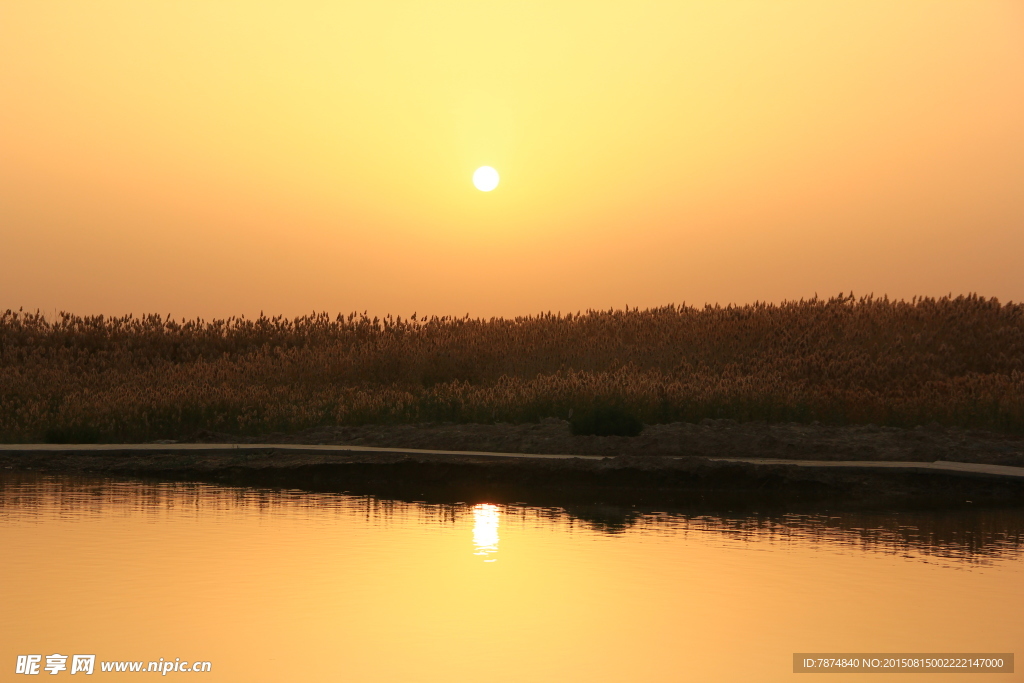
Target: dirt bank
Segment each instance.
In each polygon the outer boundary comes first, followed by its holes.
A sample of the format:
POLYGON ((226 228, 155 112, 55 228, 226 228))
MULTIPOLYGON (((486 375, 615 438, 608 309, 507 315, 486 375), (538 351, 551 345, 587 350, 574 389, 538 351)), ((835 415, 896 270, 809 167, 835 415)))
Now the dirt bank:
POLYGON ((407 500, 438 502, 521 502, 541 506, 590 505, 655 505, 708 510, 779 509, 784 510, 934 508, 1024 505, 1024 477, 969 476, 954 472, 861 466, 856 469, 779 463, 724 462, 701 457, 630 456, 555 459, 453 454, 329 450, 290 452, 283 446, 265 445, 242 448, 216 446, 202 451, 171 445, 163 452, 146 451, 145 446, 125 447, 119 452, 77 449, 0 451, 0 466, 8 470, 30 470, 66 474, 102 474, 115 476, 213 482, 234 485, 344 492, 407 500))
POLYGON ((292 434, 270 434, 244 438, 203 431, 187 441, 214 443, 274 443, 360 445, 364 446, 520 453, 631 456, 743 457, 822 460, 953 461, 1015 466, 1024 466, 1024 437, 932 425, 906 429, 868 425, 844 426, 794 424, 738 423, 732 420, 704 420, 700 424, 680 423, 647 426, 638 437, 573 436, 566 421, 550 418, 536 424, 461 424, 371 425, 359 427, 325 427, 292 434))

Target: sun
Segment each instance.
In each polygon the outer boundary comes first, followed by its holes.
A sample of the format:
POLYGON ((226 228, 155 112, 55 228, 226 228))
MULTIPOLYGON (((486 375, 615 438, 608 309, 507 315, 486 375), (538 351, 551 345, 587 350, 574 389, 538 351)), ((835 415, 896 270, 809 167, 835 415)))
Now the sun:
POLYGON ((495 169, 489 166, 482 166, 475 171, 473 175, 473 183, 476 188, 482 191, 487 192, 491 191, 496 188, 499 182, 499 174, 495 169))

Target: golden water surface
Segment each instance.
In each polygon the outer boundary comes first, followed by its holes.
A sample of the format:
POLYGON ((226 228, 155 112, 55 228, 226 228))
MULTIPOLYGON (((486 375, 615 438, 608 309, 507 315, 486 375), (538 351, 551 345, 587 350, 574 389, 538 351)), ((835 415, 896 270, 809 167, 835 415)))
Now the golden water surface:
MULTIPOLYGON (((607 682, 819 680, 821 675, 792 674, 793 652, 1015 652, 1024 644, 1024 511, 982 511, 927 513, 715 516, 609 508, 567 509, 511 505, 398 502, 356 496, 234 489, 207 485, 107 481, 6 473, 0 483, 0 680, 34 680, 14 674, 17 655, 96 654, 96 673, 86 680, 154 680, 156 673, 100 672, 102 661, 210 661, 210 673, 169 672, 168 679, 249 683, 307 681, 555 681, 607 682)), ((969 680, 960 674, 878 674, 869 681, 969 680)), ((983 680, 1024 680, 1019 662, 1015 674, 995 674, 983 680)))

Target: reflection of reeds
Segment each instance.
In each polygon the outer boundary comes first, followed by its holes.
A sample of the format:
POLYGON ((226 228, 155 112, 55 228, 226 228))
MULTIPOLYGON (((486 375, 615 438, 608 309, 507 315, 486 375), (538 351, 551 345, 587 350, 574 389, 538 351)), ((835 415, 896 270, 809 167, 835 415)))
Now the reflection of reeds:
POLYGON ((1024 306, 973 296, 899 302, 848 296, 781 304, 728 307, 635 309, 511 319, 330 317, 320 313, 292 320, 273 318, 178 322, 160 317, 85 318, 64 314, 54 321, 19 312, 0 313, 0 440, 138 440, 179 437, 199 429, 241 433, 295 430, 325 424, 425 421, 529 421, 608 401, 623 405, 649 423, 720 418, 911 425, 930 422, 1024 432, 1024 306))
POLYGON ((990 509, 886 513, 838 512, 823 514, 758 514, 717 516, 648 511, 610 505, 543 508, 521 505, 432 504, 334 493, 226 487, 212 484, 123 481, 14 471, 0 473, 0 513, 10 521, 44 521, 51 518, 144 515, 153 521, 178 517, 204 518, 257 510, 269 519, 307 516, 322 520, 337 516, 356 516, 377 527, 409 523, 436 526, 462 525, 474 529, 474 540, 490 554, 497 549, 498 516, 502 529, 559 528, 566 530, 579 526, 597 533, 616 535, 636 533, 672 537, 696 534, 740 541, 806 545, 935 558, 982 565, 997 560, 1019 561, 1024 554, 1024 515, 1017 509, 990 509), (484 525, 479 525, 481 507, 486 511, 484 525))

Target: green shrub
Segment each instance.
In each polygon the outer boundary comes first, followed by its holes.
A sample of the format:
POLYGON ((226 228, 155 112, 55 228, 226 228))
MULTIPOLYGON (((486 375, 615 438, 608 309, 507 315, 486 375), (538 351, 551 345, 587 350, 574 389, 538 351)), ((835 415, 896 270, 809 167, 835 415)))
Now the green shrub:
POLYGON ((639 418, 625 409, 617 405, 599 405, 574 413, 570 420, 571 431, 575 435, 620 436, 636 436, 640 434, 643 428, 643 424, 639 418))

